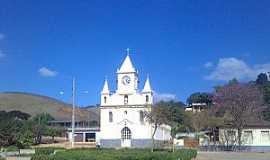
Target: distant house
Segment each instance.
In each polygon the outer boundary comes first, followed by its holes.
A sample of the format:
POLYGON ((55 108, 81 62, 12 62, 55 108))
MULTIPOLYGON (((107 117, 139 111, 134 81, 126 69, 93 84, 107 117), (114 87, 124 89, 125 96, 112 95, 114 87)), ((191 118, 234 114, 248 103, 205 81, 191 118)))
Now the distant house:
MULTIPOLYGON (((98 122, 94 121, 81 120, 77 120, 75 123, 74 141, 77 142, 96 142, 97 139, 99 139, 99 131, 100 131, 98 122)), ((53 121, 49 121, 49 125, 51 126, 55 126, 62 127, 67 130, 66 138, 70 140, 71 142, 72 138, 72 122, 69 120, 55 120, 53 121)))
MULTIPOLYGON (((262 121, 255 121, 248 123, 249 124, 243 128, 241 139, 242 149, 248 151, 257 151, 261 152, 266 151, 270 152, 270 122, 262 121)), ((223 127, 219 129, 219 142, 221 146, 223 146, 222 145, 231 149, 232 149, 237 146, 238 142, 237 138, 238 136, 237 130, 233 128, 227 127, 223 127)))
POLYGON ((206 107, 208 107, 206 103, 193 103, 189 104, 186 108, 185 111, 190 112, 197 113, 195 112, 200 112, 206 109, 208 108, 206 107))

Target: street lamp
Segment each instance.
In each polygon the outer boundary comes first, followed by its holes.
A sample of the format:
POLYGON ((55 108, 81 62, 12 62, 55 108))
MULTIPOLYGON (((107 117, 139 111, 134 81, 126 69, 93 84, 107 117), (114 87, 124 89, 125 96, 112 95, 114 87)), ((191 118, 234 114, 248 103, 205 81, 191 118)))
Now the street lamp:
POLYGON ((73 76, 72 84, 73 88, 72 86, 72 140, 71 145, 73 149, 74 146, 74 137, 75 123, 75 88, 76 90, 75 85, 75 79, 73 76))
MULTIPOLYGON (((71 146, 72 148, 74 147, 75 135, 74 137, 75 133, 75 106, 76 108, 75 104, 76 88, 76 80, 74 76, 72 79, 72 124, 71 139, 71 146)), ((64 91, 60 91, 59 93, 60 95, 64 95, 64 91)), ((90 92, 86 91, 83 91, 83 93, 87 94, 90 92)))

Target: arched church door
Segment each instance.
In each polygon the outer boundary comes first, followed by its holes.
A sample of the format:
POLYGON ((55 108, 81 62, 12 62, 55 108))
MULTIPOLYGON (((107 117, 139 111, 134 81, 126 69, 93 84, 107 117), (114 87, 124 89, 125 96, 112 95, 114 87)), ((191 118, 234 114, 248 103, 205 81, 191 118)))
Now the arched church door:
POLYGON ((124 147, 131 147, 131 131, 128 127, 124 127, 121 131, 121 146, 124 147))

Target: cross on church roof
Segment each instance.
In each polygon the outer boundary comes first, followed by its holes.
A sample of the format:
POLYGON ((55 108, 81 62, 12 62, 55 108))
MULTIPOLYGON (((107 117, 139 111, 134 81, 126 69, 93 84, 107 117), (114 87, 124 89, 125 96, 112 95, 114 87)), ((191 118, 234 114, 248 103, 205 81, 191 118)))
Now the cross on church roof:
POLYGON ((130 48, 126 48, 127 55, 129 55, 130 52, 130 48))

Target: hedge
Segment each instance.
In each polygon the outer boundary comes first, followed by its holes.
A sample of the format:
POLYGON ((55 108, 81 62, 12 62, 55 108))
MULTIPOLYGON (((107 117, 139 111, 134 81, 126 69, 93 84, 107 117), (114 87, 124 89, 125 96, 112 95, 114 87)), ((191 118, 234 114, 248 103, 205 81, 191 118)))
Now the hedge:
POLYGON ((53 148, 48 148, 50 147, 46 148, 36 148, 35 150, 35 154, 38 155, 49 155, 53 154, 55 149, 53 148))
POLYGON ((162 151, 150 152, 150 150, 136 149, 115 150, 113 149, 103 149, 99 150, 93 149, 74 149, 70 150, 62 151, 56 153, 55 155, 39 155, 33 156, 31 160, 191 160, 191 159, 196 157, 198 151, 194 150, 190 150, 184 149, 174 151, 176 152, 162 151))

